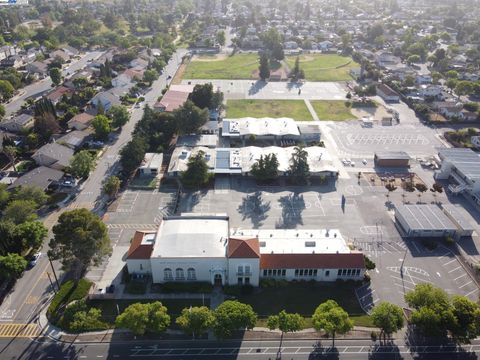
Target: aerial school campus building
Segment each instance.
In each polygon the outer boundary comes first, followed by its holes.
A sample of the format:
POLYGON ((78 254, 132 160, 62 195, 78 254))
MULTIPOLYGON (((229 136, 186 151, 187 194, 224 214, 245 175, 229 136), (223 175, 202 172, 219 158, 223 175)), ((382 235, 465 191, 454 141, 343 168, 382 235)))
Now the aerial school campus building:
POLYGON ((363 253, 350 250, 337 229, 306 230, 290 229, 258 230, 230 229, 228 216, 224 214, 200 214, 186 213, 179 216, 165 217, 156 232, 139 230, 135 234, 126 258, 127 267, 130 274, 151 276, 153 283, 188 281, 198 281, 207 282, 217 285, 249 285, 258 286, 261 278, 284 279, 288 281, 297 280, 335 281, 339 279, 348 280, 363 280, 365 268, 363 253))

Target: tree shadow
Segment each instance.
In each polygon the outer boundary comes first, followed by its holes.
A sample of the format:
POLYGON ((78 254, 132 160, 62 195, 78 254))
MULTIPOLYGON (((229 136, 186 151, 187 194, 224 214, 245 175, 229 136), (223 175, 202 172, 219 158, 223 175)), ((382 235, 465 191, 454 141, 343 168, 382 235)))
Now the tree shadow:
POLYGON ((281 219, 276 223, 276 228, 296 228, 297 225, 303 225, 302 213, 306 206, 303 195, 296 192, 279 198, 279 202, 282 209, 281 219))
POLYGON ((256 82, 252 82, 250 89, 249 87, 248 95, 254 95, 256 94, 267 85, 267 82, 262 80, 257 80, 256 82))
POLYGON ((313 349, 309 356, 308 355, 308 360, 327 360, 325 359, 331 360, 335 360, 340 358, 338 350, 336 347, 330 347, 332 346, 324 347, 319 340, 313 345, 313 349))
POLYGON ((207 189, 203 189, 205 190, 201 190, 193 192, 185 192, 180 195, 179 198, 178 202, 179 202, 178 208, 183 212, 192 212, 195 207, 200 203, 201 199, 207 195, 208 191, 207 189))
POLYGON ((403 359, 400 353, 398 346, 391 340, 388 339, 382 343, 377 343, 371 346, 368 355, 368 360, 387 359, 403 359))
POLYGON ((261 191, 256 191, 254 194, 246 196, 242 198, 242 203, 238 206, 237 210, 242 216, 242 220, 250 219, 254 228, 258 228, 262 225, 264 220, 268 217, 267 213, 271 207, 270 202, 265 201, 262 199, 262 195, 261 191))

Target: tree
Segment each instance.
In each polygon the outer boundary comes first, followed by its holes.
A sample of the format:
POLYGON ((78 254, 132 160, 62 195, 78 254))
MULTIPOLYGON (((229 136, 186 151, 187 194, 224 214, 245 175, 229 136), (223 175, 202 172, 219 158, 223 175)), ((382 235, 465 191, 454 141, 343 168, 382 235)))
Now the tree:
POLYGON ((18 186, 12 194, 12 198, 15 200, 29 200, 34 202, 38 208, 45 204, 48 200, 49 196, 40 188, 36 186, 31 186, 25 185, 27 186, 18 186))
POLYGON ((60 69, 56 67, 50 69, 49 74, 51 78, 53 84, 57 86, 61 83, 62 79, 62 73, 60 69))
POLYGON ((455 318, 454 326, 451 328, 452 336, 458 341, 468 343, 470 339, 474 339, 480 335, 480 305, 463 296, 454 296, 452 299, 453 314, 455 318))
POLYGON ((305 77, 304 75, 304 71, 301 69, 300 68, 300 61, 298 56, 297 55, 295 62, 294 67, 290 74, 290 76, 292 79, 292 80, 296 81, 305 77))
POLYGON ((15 229, 16 237, 21 241, 23 249, 31 248, 36 250, 42 246, 43 241, 46 237, 48 233, 48 229, 44 226, 42 222, 36 221, 27 221, 18 225, 17 225, 15 229))
POLYGON ((214 312, 215 319, 214 332, 217 337, 222 338, 231 336, 232 332, 236 330, 251 329, 255 326, 257 319, 257 314, 255 313, 250 305, 241 303, 235 300, 227 300, 217 307, 214 312))
POLYGON ((111 120, 111 125, 115 128, 121 128, 129 121, 130 117, 129 113, 126 107, 122 105, 113 105, 109 110, 107 114, 111 120))
POLYGON ((195 155, 191 155, 187 163, 187 170, 181 173, 181 181, 185 187, 200 187, 208 183, 211 177, 209 171, 209 167, 205 158, 205 153, 200 150, 195 155))
POLYGON ((335 338, 336 334, 345 334, 353 328, 353 321, 349 318, 348 313, 333 300, 327 300, 327 301, 319 305, 312 316, 313 326, 317 331, 324 330, 327 334, 332 336, 332 347, 335 347, 335 338))
POLYGON ((34 126, 34 131, 40 138, 42 142, 48 141, 53 134, 60 133, 61 129, 59 124, 54 115, 50 113, 44 113, 46 114, 39 115, 35 117, 34 126))
POLYGON ((226 38, 225 33, 222 29, 222 31, 218 31, 216 35, 216 39, 217 43, 221 46, 224 46, 226 41, 226 38))
POLYGON ((264 81, 270 77, 270 66, 268 57, 266 53, 262 53, 260 56, 259 72, 259 76, 262 81, 264 81))
POLYGON ((187 334, 193 336, 193 338, 206 332, 212 327, 215 322, 215 318, 211 310, 208 307, 202 306, 200 307, 192 307, 183 309, 181 314, 176 320, 177 325, 187 334))
POLYGON ((95 133, 95 137, 99 140, 104 140, 108 139, 108 136, 112 130, 111 126, 111 122, 109 118, 107 116, 103 115, 96 115, 92 122, 92 125, 94 129, 95 133))
POLYGON ((2 120, 6 113, 5 107, 1 104, 0 105, 0 120, 2 120))
POLYGON ((120 179, 116 176, 110 176, 105 182, 103 187, 103 191, 109 196, 111 197, 115 197, 118 192, 120 188, 121 183, 120 179))
POLYGON ((308 152, 302 147, 296 146, 290 160, 290 164, 289 173, 294 179, 298 183, 306 183, 310 175, 308 160, 308 152))
POLYGON ((30 200, 14 200, 9 203, 6 208, 4 212, 4 219, 11 221, 16 224, 20 224, 27 221, 34 221, 37 217, 36 213, 35 213, 37 206, 35 202, 30 200))
POLYGON ((174 111, 173 114, 177 121, 177 130, 179 134, 190 134, 197 133, 202 126, 208 121, 209 117, 209 113, 207 109, 200 109, 199 107, 195 106, 193 102, 188 99, 182 106, 174 111))
POLYGON ((250 172, 252 176, 254 176, 257 181, 262 182, 275 179, 278 175, 278 169, 279 163, 276 156, 273 152, 272 154, 268 154, 264 157, 262 154, 260 157, 252 166, 250 172))
POLYGON ((93 155, 87 150, 82 150, 74 155, 70 162, 70 170, 73 176, 80 178, 87 178, 90 172, 94 169, 95 165, 95 159, 93 155))
POLYGON ((154 69, 148 69, 150 70, 145 70, 143 78, 143 81, 147 82, 150 86, 151 86, 154 81, 158 79, 159 75, 157 71, 154 69))
POLYGON ((414 290, 410 291, 405 294, 405 299, 408 305, 414 309, 411 316, 411 322, 417 326, 420 331, 429 336, 444 336, 447 330, 454 322, 454 317, 448 295, 444 290, 427 283, 416 285, 414 290))
POLYGON ((4 101, 6 101, 10 99, 13 95, 15 90, 11 83, 9 81, 5 80, 0 80, 0 99, 4 101))
POLYGON ((413 54, 415 55, 411 55, 407 58, 407 62, 408 64, 419 63, 421 61, 421 57, 419 55, 413 54))
POLYGON ((279 329, 282 333, 291 332, 295 332, 301 330, 303 326, 304 322, 304 318, 297 313, 287 313, 284 309, 277 315, 272 315, 268 317, 267 321, 267 325, 270 330, 279 329))
POLYGON ((75 279, 79 280, 91 264, 97 265, 103 258, 111 253, 111 248, 107 228, 100 218, 95 214, 86 209, 82 208, 64 212, 60 216, 57 223, 53 228, 54 237, 50 242, 50 254, 53 259, 60 260, 64 268, 73 272, 75 279))
POLYGON ((166 329, 170 324, 171 319, 167 312, 167 309, 160 301, 149 303, 134 303, 127 307, 116 319, 116 325, 117 327, 129 329, 134 335, 143 335, 147 332, 152 333, 160 333, 166 330, 166 329))
POLYGON ((212 101, 214 96, 213 87, 212 83, 208 83, 204 84, 196 84, 192 92, 189 96, 189 100, 193 102, 194 105, 201 109, 208 108, 212 108, 212 101))
POLYGON ((4 256, 0 256, 0 273, 3 278, 10 280, 15 279, 21 276, 21 275, 25 270, 27 266, 27 262, 22 256, 15 253, 9 253, 4 256))
POLYGON ((10 163, 13 167, 14 171, 16 171, 15 162, 18 151, 16 147, 12 145, 7 145, 3 147, 2 152, 6 155, 9 160, 10 163))
POLYGON ((139 136, 134 136, 131 141, 122 148, 120 152, 120 162, 122 169, 125 174, 132 174, 141 163, 144 159, 147 147, 145 141, 139 136))
POLYGON ((376 305, 373 309, 371 316, 372 316, 373 323, 376 327, 380 328, 384 336, 384 340, 386 340, 386 336, 389 336, 403 327, 404 321, 403 312, 401 308, 397 305, 386 302, 381 302, 380 304, 376 305))
POLYGON ((2 210, 7 204, 9 202, 11 193, 7 190, 8 186, 8 184, 1 184, 0 182, 0 210, 2 210))

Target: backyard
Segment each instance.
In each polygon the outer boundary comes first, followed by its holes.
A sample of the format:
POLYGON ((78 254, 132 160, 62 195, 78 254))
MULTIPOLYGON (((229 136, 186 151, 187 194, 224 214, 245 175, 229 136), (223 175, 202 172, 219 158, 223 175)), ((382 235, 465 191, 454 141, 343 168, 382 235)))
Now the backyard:
MULTIPOLYGON (((304 70, 305 74, 305 79, 309 81, 344 81, 353 80, 349 72, 352 69, 360 66, 350 58, 334 54, 309 54, 299 56, 300 62, 300 68, 304 70)), ((285 58, 288 65, 292 70, 297 56, 289 56, 285 58)))
POLYGON ((247 295, 239 295, 238 300, 242 302, 250 304, 257 313, 260 319, 256 326, 262 326, 269 315, 276 314, 282 310, 289 312, 296 312, 306 317, 306 327, 311 327, 311 317, 317 307, 326 300, 333 299, 349 313, 357 326, 372 326, 371 318, 365 313, 360 306, 356 297, 353 283, 334 283, 330 285, 321 285, 317 283, 303 282, 298 283, 290 283, 285 286, 266 288, 262 288, 260 292, 247 295))
POLYGON ((352 114, 346 101, 338 100, 314 100, 310 101, 317 115, 320 120, 333 121, 341 121, 354 119, 357 117, 352 114))
POLYGON ((225 57, 214 55, 203 55, 200 57, 194 57, 187 66, 183 77, 186 79, 251 79, 256 78, 255 73, 259 66, 258 55, 256 54, 236 54, 236 55, 225 57))
POLYGON ((292 118, 298 121, 309 121, 313 120, 311 115, 303 100, 255 100, 244 99, 240 100, 227 100, 227 112, 226 117, 231 118, 254 117, 258 118, 263 117, 287 117, 292 118))

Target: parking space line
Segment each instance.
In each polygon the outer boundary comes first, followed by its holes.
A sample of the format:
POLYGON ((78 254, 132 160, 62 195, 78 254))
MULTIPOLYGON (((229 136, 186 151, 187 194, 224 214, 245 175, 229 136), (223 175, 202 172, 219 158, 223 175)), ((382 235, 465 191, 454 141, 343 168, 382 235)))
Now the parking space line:
POLYGON ((462 268, 463 267, 459 266, 447 272, 450 273, 451 273, 457 270, 462 268))
POLYGON ((461 286, 459 286, 459 289, 461 289, 466 286, 472 283, 473 282, 471 279, 470 281, 466 283, 461 286))
POLYGON ((447 256, 450 255, 450 252, 448 252, 438 257, 437 258, 437 259, 441 259, 445 257, 449 257, 447 256))
POLYGON ((476 288, 470 292, 464 295, 467 297, 473 294, 479 290, 480 289, 476 288))
POLYGON ((455 281, 465 276, 467 276, 467 273, 465 273, 461 275, 454 279, 454 281, 455 281))
POLYGON ((457 260, 455 259, 453 259, 449 261, 446 263, 442 265, 445 266, 446 266, 455 261, 457 260))

